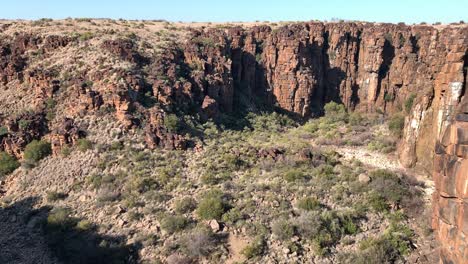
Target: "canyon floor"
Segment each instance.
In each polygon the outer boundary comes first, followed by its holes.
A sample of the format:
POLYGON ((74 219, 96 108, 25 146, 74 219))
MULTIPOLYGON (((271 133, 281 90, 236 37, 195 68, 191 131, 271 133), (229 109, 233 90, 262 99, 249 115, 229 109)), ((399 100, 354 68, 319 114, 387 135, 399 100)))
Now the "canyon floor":
POLYGON ((212 123, 205 124, 203 130, 206 136, 203 148, 189 151, 148 150, 143 147, 141 136, 133 133, 123 134, 117 123, 97 123, 87 126, 89 145, 73 148, 70 153, 45 158, 33 168, 21 167, 3 180, 1 193, 3 223, 1 233, 2 256, 6 263, 54 263, 82 261, 138 262, 151 263, 187 263, 195 260, 208 263, 291 263, 376 263, 405 261, 412 263, 431 263, 436 257, 435 246, 429 226, 431 182, 426 174, 402 168, 395 156, 396 139, 377 116, 348 115, 337 105, 324 117, 300 124, 284 115, 275 114, 251 115, 242 129, 219 129, 212 123), (82 251, 83 242, 89 244, 86 253, 82 251))

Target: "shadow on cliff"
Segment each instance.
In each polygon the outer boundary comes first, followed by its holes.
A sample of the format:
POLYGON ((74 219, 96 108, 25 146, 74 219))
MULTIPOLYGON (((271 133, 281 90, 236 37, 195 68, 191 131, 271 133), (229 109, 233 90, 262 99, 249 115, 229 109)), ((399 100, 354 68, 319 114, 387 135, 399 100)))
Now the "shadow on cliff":
POLYGON ((100 235, 90 224, 68 216, 63 209, 56 210, 49 207, 41 207, 35 210, 34 206, 37 202, 37 198, 30 197, 3 208, 0 207, 0 263, 20 264, 31 263, 39 264, 72 263, 136 263, 138 259, 135 248, 124 244, 124 237, 113 237, 100 235))

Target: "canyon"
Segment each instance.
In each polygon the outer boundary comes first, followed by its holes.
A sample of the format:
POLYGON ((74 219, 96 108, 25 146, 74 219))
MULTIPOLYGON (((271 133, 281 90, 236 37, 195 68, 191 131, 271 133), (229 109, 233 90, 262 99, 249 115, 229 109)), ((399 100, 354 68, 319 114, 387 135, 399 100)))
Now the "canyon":
MULTIPOLYGON (((5 129, 0 136, 0 149, 19 159, 23 159, 26 146, 34 140, 44 139, 51 143, 52 153, 57 156, 67 147, 75 145, 88 134, 79 125, 92 117, 97 118, 110 114, 119 124, 119 133, 130 134, 140 129, 143 133, 145 148, 174 150, 203 149, 203 143, 188 138, 169 122, 171 116, 196 116, 199 122, 213 121, 229 125, 230 115, 273 109, 299 120, 318 118, 324 114, 324 106, 331 101, 343 104, 348 113, 379 114, 384 118, 400 115, 404 116, 404 127, 397 146, 398 160, 403 167, 418 169, 431 176, 436 188, 432 197, 432 226, 439 242, 441 263, 465 263, 468 257, 468 96, 466 87, 468 76, 468 26, 464 24, 442 25, 416 25, 352 22, 326 23, 312 21, 279 25, 242 25, 194 27, 179 25, 173 36, 156 48, 151 29, 137 28, 134 34, 112 32, 112 25, 99 27, 102 31, 98 33, 90 25, 73 34, 63 25, 53 26, 54 30, 42 25, 36 27, 13 21, 3 21, 0 25, 0 81, 1 85, 0 108, 0 126, 5 129)), ((277 157, 283 154, 278 150, 271 150, 265 156, 277 157)))

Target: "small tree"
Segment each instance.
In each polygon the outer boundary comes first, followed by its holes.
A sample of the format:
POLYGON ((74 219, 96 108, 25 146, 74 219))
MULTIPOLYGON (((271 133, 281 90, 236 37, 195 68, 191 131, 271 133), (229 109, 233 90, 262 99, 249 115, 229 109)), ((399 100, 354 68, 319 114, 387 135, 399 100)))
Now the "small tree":
POLYGON ((50 143, 43 141, 34 140, 28 144, 25 149, 24 154, 24 158, 29 161, 32 161, 36 162, 42 159, 51 154, 51 147, 50 143))

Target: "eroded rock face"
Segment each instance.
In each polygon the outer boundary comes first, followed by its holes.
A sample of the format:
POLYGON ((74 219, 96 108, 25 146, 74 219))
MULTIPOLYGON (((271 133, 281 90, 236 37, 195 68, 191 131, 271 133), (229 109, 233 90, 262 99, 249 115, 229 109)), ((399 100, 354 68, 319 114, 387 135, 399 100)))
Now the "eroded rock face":
POLYGON ((315 22, 289 25, 273 30, 267 25, 245 29, 236 27, 225 30, 217 29, 194 31, 192 37, 181 50, 168 52, 162 63, 155 63, 157 69, 154 74, 153 92, 160 102, 172 109, 190 109, 191 105, 203 109, 202 114, 210 104, 209 113, 216 113, 213 109, 216 104, 219 112, 229 112, 235 110, 234 97, 249 102, 260 99, 264 102, 295 114, 306 117, 317 115, 323 111, 323 105, 332 100, 342 102, 350 110, 366 112, 382 112, 390 115, 405 110, 408 100, 413 99, 414 103, 409 105, 403 140, 399 147, 400 159, 405 166, 409 167, 419 163, 423 166, 431 166, 435 141, 445 126, 442 117, 452 115, 452 100, 465 84, 463 67, 468 45, 468 27, 464 26, 439 29, 429 26, 412 26, 388 24, 353 23, 334 23, 326 24, 315 22))
POLYGON ((1 142, 0 149, 6 152, 19 158, 23 157, 22 156, 22 152, 28 143, 35 139, 39 139, 48 132, 47 122, 43 113, 39 112, 36 113, 32 112, 27 112, 15 117, 11 118, 3 121, 3 127, 5 127, 8 132, 0 137, 1 142))
POLYGON ((436 231, 436 234, 442 245, 441 250, 441 259, 443 263, 465 263, 468 258, 468 204, 467 200, 468 196, 468 98, 466 92, 462 100, 455 115, 450 119, 445 121, 449 123, 444 130, 442 137, 438 140, 435 152, 434 167, 434 174, 433 174, 436 190, 433 194, 433 227, 436 231))
POLYGON ((102 43, 102 48, 119 57, 125 60, 139 64, 146 64, 148 61, 148 59, 141 55, 136 49, 135 44, 132 40, 128 39, 117 39, 115 40, 107 40, 102 43))
POLYGON ((68 145, 73 146, 77 141, 77 140, 86 136, 85 132, 75 125, 73 119, 69 118, 65 118, 57 127, 53 129, 48 138, 51 144, 53 154, 58 154, 63 147, 68 145))
POLYGON ((39 50, 43 53, 51 52, 59 48, 67 45, 71 42, 71 38, 66 36, 59 36, 51 35, 44 38, 42 37, 31 34, 18 34, 11 41, 4 40, 0 41, 0 82, 4 84, 10 81, 17 79, 23 82, 23 71, 27 64, 27 56, 24 54, 29 50, 39 50))
POLYGON ((178 149, 183 150, 187 148, 187 141, 183 136, 169 130, 165 127, 163 123, 165 112, 155 107, 149 110, 149 121, 145 129, 145 140, 148 147, 152 149, 159 147, 172 150, 178 149))

